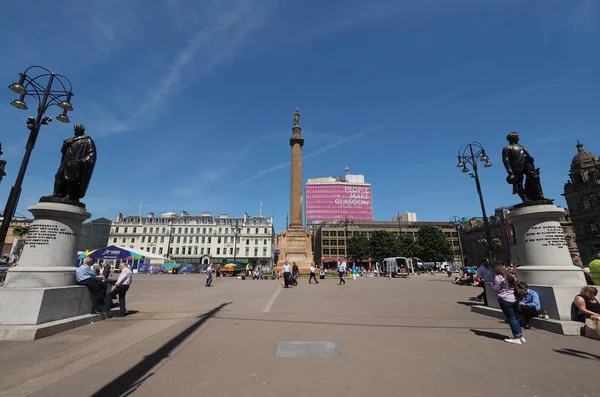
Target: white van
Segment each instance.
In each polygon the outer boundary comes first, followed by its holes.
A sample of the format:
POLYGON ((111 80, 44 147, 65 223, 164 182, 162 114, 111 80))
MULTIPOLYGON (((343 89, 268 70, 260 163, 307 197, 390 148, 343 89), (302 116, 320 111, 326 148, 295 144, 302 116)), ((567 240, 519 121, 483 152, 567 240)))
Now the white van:
POLYGON ((382 272, 386 276, 392 275, 392 277, 401 277, 406 278, 410 273, 414 273, 414 269, 412 263, 412 259, 403 257, 391 257, 383 260, 382 272))

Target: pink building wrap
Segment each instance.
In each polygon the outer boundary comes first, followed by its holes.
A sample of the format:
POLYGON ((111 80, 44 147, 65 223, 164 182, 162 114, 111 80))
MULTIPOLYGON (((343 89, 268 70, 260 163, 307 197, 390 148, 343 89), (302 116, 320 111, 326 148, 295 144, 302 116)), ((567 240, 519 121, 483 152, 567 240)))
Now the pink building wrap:
POLYGON ((326 183, 322 184, 306 184, 306 201, 305 205, 307 222, 322 221, 339 221, 347 219, 349 220, 372 221, 373 217, 372 205, 371 186, 366 184, 333 183, 326 183))

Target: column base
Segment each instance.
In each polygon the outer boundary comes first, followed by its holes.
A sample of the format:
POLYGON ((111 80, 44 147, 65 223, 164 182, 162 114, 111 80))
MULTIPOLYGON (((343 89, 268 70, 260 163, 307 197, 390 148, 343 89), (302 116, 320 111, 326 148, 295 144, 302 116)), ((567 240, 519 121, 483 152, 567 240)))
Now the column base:
POLYGON ((90 292, 86 286, 76 286, 41 288, 0 288, 0 325, 37 325, 92 313, 92 306, 90 292))

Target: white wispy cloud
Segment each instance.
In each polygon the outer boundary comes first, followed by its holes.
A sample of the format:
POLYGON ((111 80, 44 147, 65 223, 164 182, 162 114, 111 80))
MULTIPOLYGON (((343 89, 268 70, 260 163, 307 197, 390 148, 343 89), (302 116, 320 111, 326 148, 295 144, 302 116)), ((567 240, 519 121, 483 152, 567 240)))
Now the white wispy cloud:
MULTIPOLYGON (((137 101, 138 106, 125 114, 115 115, 115 112, 105 107, 98 110, 105 105, 95 104, 86 113, 99 128, 100 135, 117 133, 144 127, 168 110, 170 101, 185 89, 185 86, 202 75, 209 73, 220 65, 232 59, 241 52, 240 47, 252 33, 262 27, 268 18, 270 9, 275 0, 263 1, 246 0, 235 2, 231 5, 209 7, 213 13, 210 18, 204 17, 201 24, 197 22, 198 26, 179 49, 171 62, 167 63, 163 70, 157 71, 147 85, 147 90, 138 93, 143 100, 137 101)), ((119 30, 101 21, 96 21, 96 38, 104 52, 108 53, 116 46, 113 42, 119 30)), ((195 3, 190 2, 188 6, 193 7, 195 3)), ((170 11, 178 10, 177 6, 170 11)), ((151 25, 144 29, 152 29, 151 25)))
MULTIPOLYGON (((303 160, 310 159, 349 142, 357 139, 366 134, 379 130, 389 123, 387 121, 378 124, 372 127, 358 132, 345 138, 339 140, 329 145, 327 145, 313 152, 303 155, 303 160)), ((291 165, 291 161, 287 161, 262 169, 250 177, 236 183, 236 187, 246 184, 263 176, 291 165)))

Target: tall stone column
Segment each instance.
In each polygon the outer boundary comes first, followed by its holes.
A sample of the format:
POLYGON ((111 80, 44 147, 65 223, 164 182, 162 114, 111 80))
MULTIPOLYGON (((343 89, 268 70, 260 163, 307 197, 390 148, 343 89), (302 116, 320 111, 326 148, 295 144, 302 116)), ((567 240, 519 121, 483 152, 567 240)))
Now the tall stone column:
POLYGON ((304 142, 304 138, 301 134, 301 128, 299 124, 299 112, 297 108, 294 118, 295 123, 292 129, 293 133, 290 138, 291 154, 291 179, 290 202, 290 227, 303 227, 302 214, 302 149, 304 142))

